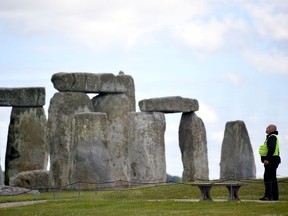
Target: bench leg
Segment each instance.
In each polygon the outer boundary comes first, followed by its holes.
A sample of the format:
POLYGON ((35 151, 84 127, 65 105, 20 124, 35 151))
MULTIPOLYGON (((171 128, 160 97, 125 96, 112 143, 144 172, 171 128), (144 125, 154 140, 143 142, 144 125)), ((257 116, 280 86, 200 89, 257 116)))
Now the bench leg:
POLYGON ((229 196, 228 200, 233 201, 241 200, 240 199, 238 195, 238 192, 241 186, 226 186, 226 188, 227 188, 229 192, 229 196))
POLYGON ((211 187, 212 186, 198 186, 201 192, 201 199, 199 200, 203 201, 207 201, 212 200, 210 193, 211 187))

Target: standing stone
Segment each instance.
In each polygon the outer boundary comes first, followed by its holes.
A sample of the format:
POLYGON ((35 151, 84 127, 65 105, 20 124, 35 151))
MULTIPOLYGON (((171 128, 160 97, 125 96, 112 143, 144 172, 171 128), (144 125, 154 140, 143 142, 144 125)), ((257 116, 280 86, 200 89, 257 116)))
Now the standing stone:
MULTIPOLYGON (((3 174, 3 171, 2 171, 1 164, 0 164, 0 185, 3 185, 4 184, 4 174, 3 174)), ((0 158, 1 159, 1 158, 0 158)), ((1 161, 1 160, 0 161, 1 161)))
POLYGON ((223 142, 222 143, 221 155, 220 172, 220 178, 229 179, 254 179, 256 176, 256 169, 253 151, 247 129, 243 121, 231 121, 226 123, 223 142))
POLYGON ((157 112, 146 113, 142 112, 131 112, 129 116, 129 145, 128 152, 129 150, 130 168, 130 181, 151 182, 166 182, 166 171, 165 150, 164 135, 166 126, 165 117, 163 113, 157 112))
POLYGON ((42 169, 47 169, 48 155, 47 149, 46 132, 46 118, 45 113, 43 107, 27 107, 23 108, 19 107, 13 107, 11 113, 6 152, 5 167, 5 184, 8 185, 10 177, 11 177, 21 172, 42 169))
POLYGON ((128 174, 127 170, 128 164, 128 114, 130 110, 129 99, 125 94, 100 94, 92 99, 93 104, 95 112, 102 112, 107 114, 108 134, 107 140, 108 150, 111 159, 112 167, 112 180, 119 180, 128 181, 128 174))
POLYGON ((179 144, 182 156, 182 160, 184 171, 183 169, 182 182, 188 182, 200 179, 209 179, 208 159, 207 152, 207 143, 206 132, 204 124, 201 118, 198 117, 194 111, 189 113, 183 113, 181 119, 179 129, 179 144))
POLYGON ((105 113, 79 113, 74 116, 73 125, 73 129, 72 136, 73 134, 71 165, 71 183, 80 182, 94 183, 94 184, 85 184, 81 185, 81 189, 95 188, 95 182, 96 183, 102 183, 97 185, 97 187, 108 186, 103 183, 111 182, 111 169, 110 158, 108 154, 107 143, 107 117, 105 113))
POLYGON ((50 171, 51 185, 54 187, 59 187, 64 186, 70 183, 69 179, 70 165, 70 158, 72 138, 72 121, 75 114, 85 112, 93 112, 93 107, 90 98, 84 93, 65 92, 65 93, 59 92, 61 93, 55 93, 50 102, 48 113, 48 132, 50 148, 50 171))

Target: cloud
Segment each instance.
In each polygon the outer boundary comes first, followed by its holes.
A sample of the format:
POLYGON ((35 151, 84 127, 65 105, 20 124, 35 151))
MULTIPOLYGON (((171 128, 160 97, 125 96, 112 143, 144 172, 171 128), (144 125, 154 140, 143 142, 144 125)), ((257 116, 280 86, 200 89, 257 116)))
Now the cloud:
POLYGON ((246 51, 245 56, 250 63, 260 71, 267 72, 271 72, 281 74, 288 74, 288 57, 287 53, 286 53, 276 49, 266 53, 262 52, 261 53, 256 51, 247 52, 246 51))
POLYGON ((249 4, 248 3, 247 8, 250 13, 255 27, 257 31, 261 36, 279 40, 288 39, 288 16, 287 12, 288 6, 287 1, 285 5, 283 1, 274 1, 272 5, 271 2, 264 1, 260 3, 252 5, 253 4, 249 4))
POLYGON ((227 75, 227 79, 233 84, 237 86, 239 86, 241 83, 243 79, 242 77, 237 74, 233 73, 228 73, 227 75))
POLYGON ((210 107, 204 103, 203 102, 199 102, 199 111, 197 111, 197 115, 202 118, 202 119, 204 123, 204 124, 211 123, 215 123, 218 119, 218 117, 215 111, 210 107))

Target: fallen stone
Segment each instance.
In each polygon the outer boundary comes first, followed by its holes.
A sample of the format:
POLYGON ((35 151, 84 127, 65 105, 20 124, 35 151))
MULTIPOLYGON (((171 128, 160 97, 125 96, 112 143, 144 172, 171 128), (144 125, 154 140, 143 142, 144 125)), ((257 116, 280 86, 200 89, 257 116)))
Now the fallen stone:
POLYGON ((10 178, 9 185, 9 186, 13 187, 17 187, 31 189, 36 189, 40 191, 48 191, 49 187, 49 171, 43 170, 35 170, 31 171, 28 171, 19 173, 14 176, 10 178))
POLYGON ((16 187, 12 187, 4 185, 3 185, 1 186, 0 187, 0 195, 4 196, 7 195, 9 196, 14 195, 19 195, 28 193, 29 194, 40 194, 38 190, 33 190, 24 188, 16 187))
POLYGON ((36 87, 34 88, 0 88, 0 106, 6 106, 25 107, 40 107, 45 105, 45 88, 40 87, 36 87))
POLYGON ((173 96, 171 97, 165 97, 159 98, 145 99, 140 101, 139 104, 140 110, 143 112, 155 112, 172 113, 185 112, 189 112, 198 111, 199 109, 199 105, 197 99, 183 98, 179 96, 173 96))

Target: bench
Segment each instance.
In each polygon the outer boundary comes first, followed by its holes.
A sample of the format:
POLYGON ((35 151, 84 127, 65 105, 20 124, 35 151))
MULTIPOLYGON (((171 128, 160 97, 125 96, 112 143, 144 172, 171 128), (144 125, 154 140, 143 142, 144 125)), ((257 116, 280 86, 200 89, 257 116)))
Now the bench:
POLYGON ((224 186, 228 189, 229 195, 228 200, 231 201, 239 201, 240 199, 238 193, 239 190, 241 186, 245 185, 247 184, 239 183, 234 183, 223 182, 219 183, 193 183, 192 186, 196 186, 200 189, 201 193, 201 197, 200 200, 203 201, 207 201, 212 200, 210 193, 211 188, 214 186, 224 186))

